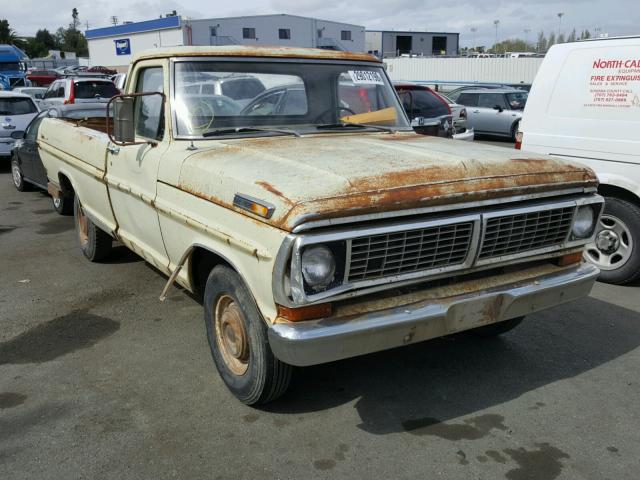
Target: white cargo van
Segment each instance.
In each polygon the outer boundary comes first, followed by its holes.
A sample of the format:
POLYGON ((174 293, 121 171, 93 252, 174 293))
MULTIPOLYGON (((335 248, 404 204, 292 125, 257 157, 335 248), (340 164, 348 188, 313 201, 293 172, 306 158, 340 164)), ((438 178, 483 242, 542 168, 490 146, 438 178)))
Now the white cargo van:
POLYGON ((606 197, 606 205, 595 241, 587 250, 585 257, 601 269, 600 281, 625 285, 640 276, 640 36, 592 40, 556 45, 547 54, 538 72, 530 92, 516 140, 516 148, 537 153, 549 154, 583 163, 594 169, 600 181, 599 192, 606 197))

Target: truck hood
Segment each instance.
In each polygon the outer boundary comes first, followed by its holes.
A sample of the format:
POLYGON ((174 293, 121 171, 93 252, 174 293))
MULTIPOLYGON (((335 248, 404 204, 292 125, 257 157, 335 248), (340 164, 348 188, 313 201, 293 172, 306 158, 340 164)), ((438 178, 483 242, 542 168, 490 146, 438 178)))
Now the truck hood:
POLYGON ((597 180, 593 172, 587 167, 546 156, 537 156, 505 148, 466 143, 408 133, 396 134, 377 133, 373 134, 320 134, 301 137, 275 137, 211 141, 203 148, 186 158, 180 170, 178 188, 253 217, 279 228, 289 231, 302 222, 314 219, 341 217, 369 213, 465 202, 571 188, 596 187, 597 180), (233 206, 234 194, 243 194, 271 203, 275 208, 272 218, 264 219, 233 206))

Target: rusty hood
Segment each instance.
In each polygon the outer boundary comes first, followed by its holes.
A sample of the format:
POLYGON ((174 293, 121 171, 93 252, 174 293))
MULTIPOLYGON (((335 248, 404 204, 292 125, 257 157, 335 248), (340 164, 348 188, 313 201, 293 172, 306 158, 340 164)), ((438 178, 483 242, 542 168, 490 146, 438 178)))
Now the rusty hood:
POLYGON ((211 141, 203 148, 186 158, 181 167, 178 183, 179 188, 211 201, 253 216, 233 206, 234 194, 244 194, 271 203, 276 209, 271 218, 261 220, 279 228, 290 231, 303 220, 349 216, 357 214, 456 203, 578 187, 597 186, 596 177, 588 167, 545 156, 535 156, 509 149, 410 134, 319 134, 301 137, 276 137, 211 141))

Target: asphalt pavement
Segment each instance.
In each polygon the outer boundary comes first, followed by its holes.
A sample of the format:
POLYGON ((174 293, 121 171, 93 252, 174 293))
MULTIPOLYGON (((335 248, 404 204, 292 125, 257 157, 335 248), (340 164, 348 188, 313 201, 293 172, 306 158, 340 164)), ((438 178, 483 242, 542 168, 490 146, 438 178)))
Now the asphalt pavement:
POLYGON ((214 367, 207 344, 201 304, 185 292, 174 288, 165 304, 157 300, 167 279, 124 247, 117 247, 104 264, 90 264, 80 253, 71 218, 56 215, 45 192, 17 192, 12 185, 7 161, 0 165, 0 479, 309 479, 313 478, 543 480, 565 479, 636 480, 640 475, 640 347, 640 302, 638 286, 618 287, 598 284, 589 298, 530 316, 520 327, 498 339, 480 340, 460 335, 353 359, 297 370, 289 393, 280 400, 261 409, 244 406, 229 394, 214 367))

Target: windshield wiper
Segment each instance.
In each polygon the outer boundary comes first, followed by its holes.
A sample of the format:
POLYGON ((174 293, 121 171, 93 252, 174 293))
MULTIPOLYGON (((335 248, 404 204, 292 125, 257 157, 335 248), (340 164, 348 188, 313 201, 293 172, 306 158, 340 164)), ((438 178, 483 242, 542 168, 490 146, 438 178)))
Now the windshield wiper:
POLYGON ((326 124, 316 125, 316 128, 320 130, 330 130, 348 128, 369 128, 387 132, 392 133, 397 133, 397 129, 390 127, 368 124, 357 123, 347 122, 342 122, 340 123, 332 123, 326 124))
POLYGON ((300 133, 294 130, 271 128, 249 127, 234 127, 232 128, 221 128, 208 131, 202 134, 203 137, 210 137, 245 132, 258 132, 279 133, 285 135, 292 135, 296 137, 301 137, 300 133))

